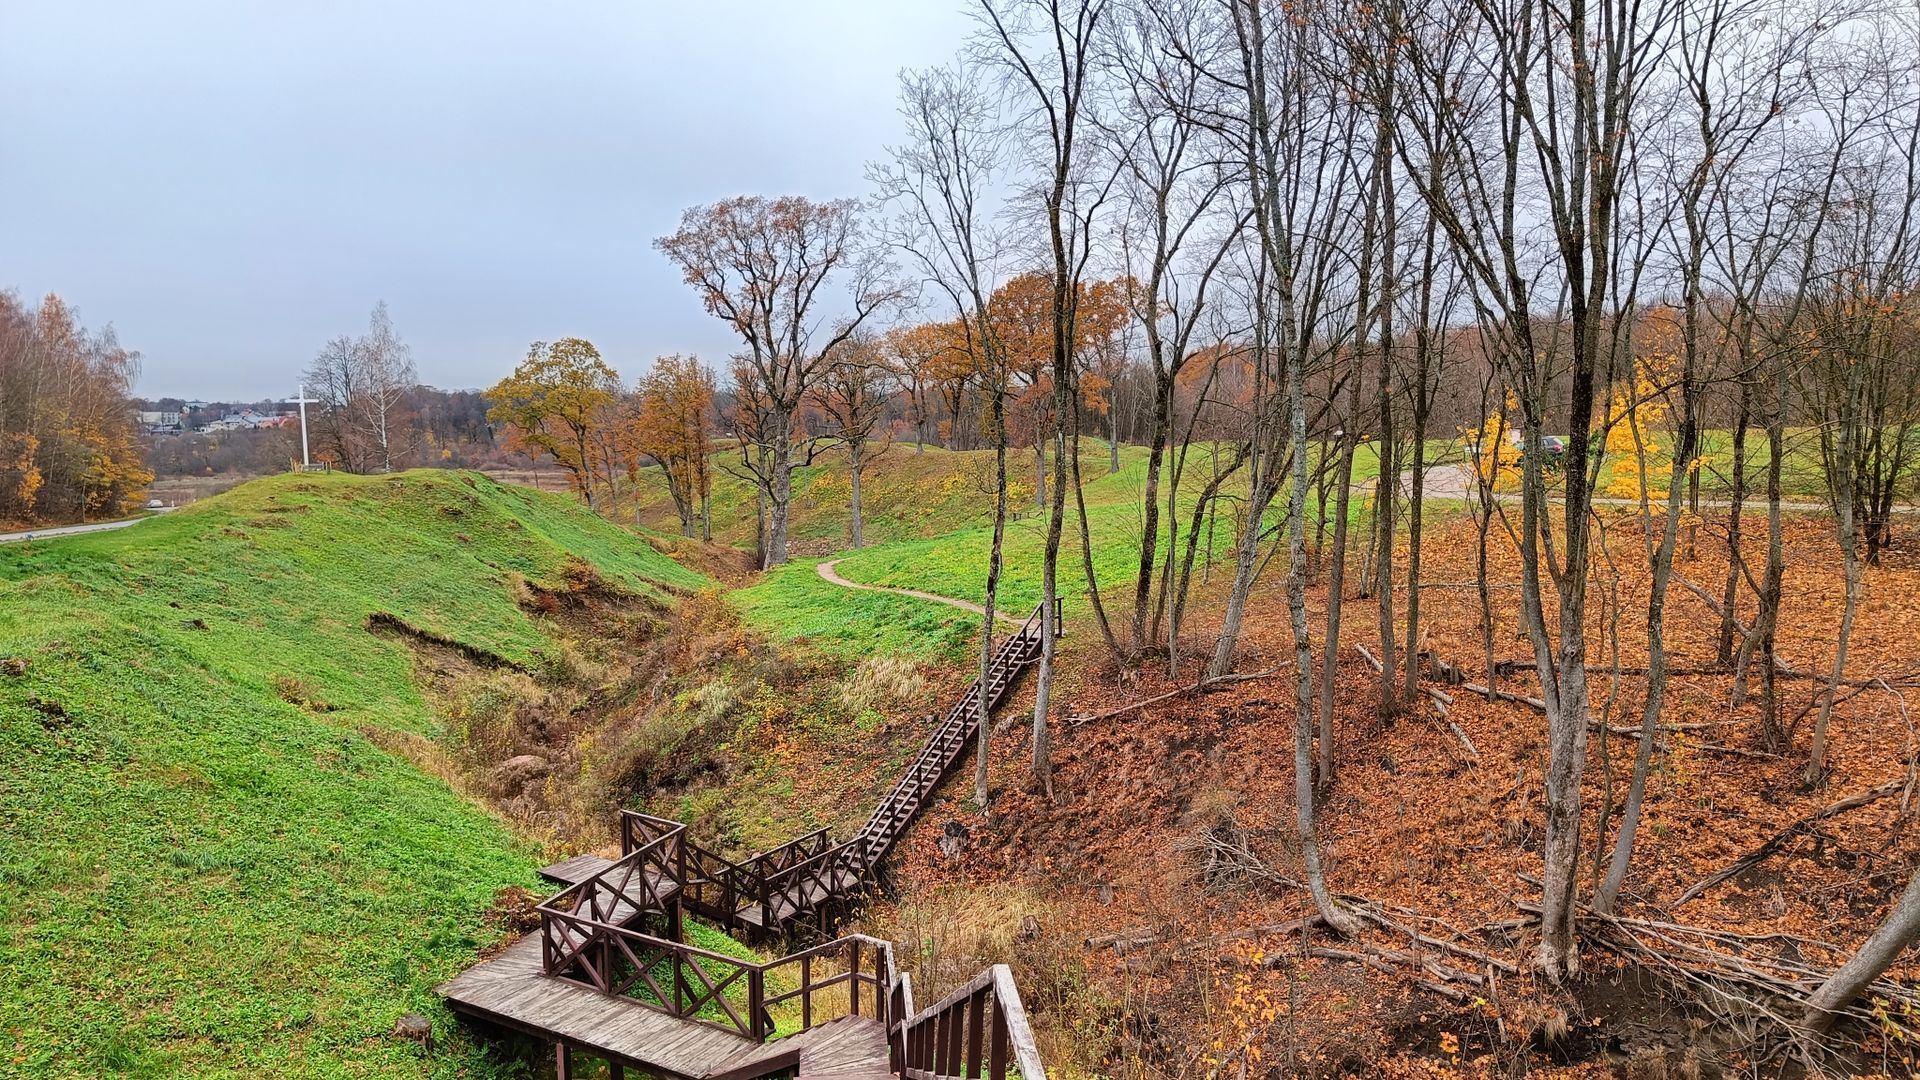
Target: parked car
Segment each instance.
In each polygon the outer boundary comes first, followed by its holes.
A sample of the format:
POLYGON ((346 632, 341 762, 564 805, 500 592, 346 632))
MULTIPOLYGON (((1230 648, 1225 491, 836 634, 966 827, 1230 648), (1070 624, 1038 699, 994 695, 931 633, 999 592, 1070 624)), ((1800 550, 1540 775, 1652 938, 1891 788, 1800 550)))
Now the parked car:
MULTIPOLYGON (((1557 473, 1565 463, 1567 445, 1565 437, 1543 434, 1540 438, 1543 468, 1549 475, 1557 473)), ((1525 450, 1525 440, 1523 431, 1515 429, 1509 432, 1509 438, 1514 448, 1524 456, 1525 450)))

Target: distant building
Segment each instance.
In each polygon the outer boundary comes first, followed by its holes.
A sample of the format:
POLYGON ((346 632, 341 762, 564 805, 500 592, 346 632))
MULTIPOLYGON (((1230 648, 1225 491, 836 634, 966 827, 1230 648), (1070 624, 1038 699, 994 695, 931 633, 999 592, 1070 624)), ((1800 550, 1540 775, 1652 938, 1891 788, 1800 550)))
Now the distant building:
POLYGON ((264 414, 249 409, 225 414, 220 418, 197 426, 194 430, 204 433, 241 430, 254 430, 286 426, 293 420, 290 415, 264 414))
POLYGON ((183 431, 182 414, 176 411, 160 410, 154 411, 144 410, 137 413, 137 420, 143 431, 149 434, 176 434, 183 431))

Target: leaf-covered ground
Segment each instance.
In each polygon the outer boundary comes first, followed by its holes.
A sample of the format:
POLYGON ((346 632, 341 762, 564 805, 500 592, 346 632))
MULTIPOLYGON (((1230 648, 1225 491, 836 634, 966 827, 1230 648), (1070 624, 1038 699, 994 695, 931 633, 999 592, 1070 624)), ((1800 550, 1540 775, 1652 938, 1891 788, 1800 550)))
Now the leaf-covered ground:
MULTIPOLYGON (((1007 948, 1057 1045, 1089 1055, 1079 1065, 1104 1071, 1127 1063, 1100 1054, 1165 1051, 1158 1068, 1209 1053, 1228 1063, 1257 1044, 1271 1067, 1310 1070, 1339 1064, 1377 1075, 1505 1074, 1499 1032, 1540 1020, 1527 1009, 1568 1010, 1571 1061, 1535 1058, 1535 1074, 1608 1076, 1634 1053, 1669 1055, 1660 1068, 1679 1068, 1689 1040, 1700 1038, 1654 984, 1622 971, 1615 956, 1589 950, 1585 966, 1597 976, 1570 999, 1537 993, 1521 979, 1501 986, 1500 1005, 1457 1006, 1412 987, 1413 971, 1382 972, 1304 952, 1298 935, 1218 937, 1309 913, 1298 890, 1200 878, 1196 840, 1230 823, 1284 876, 1301 874, 1293 830, 1291 640, 1278 588, 1256 591, 1238 670, 1281 669, 1276 676, 1078 726, 1059 718, 1099 712, 1176 688, 1157 672, 1117 680, 1088 634, 1069 638, 1054 752, 1056 802, 1026 791, 1027 745, 1016 731, 995 746, 996 807, 988 820, 970 807, 970 785, 949 785, 904 844, 903 897, 938 897, 986 880, 1021 890, 1044 923, 1039 943, 1007 948), (948 821, 969 830, 968 855, 954 862, 935 850, 948 821), (1085 938, 1148 930, 1155 941, 1137 948, 1083 947, 1085 938)), ((1679 894, 1800 818, 1845 796, 1905 777, 1918 743, 1896 694, 1865 691, 1838 706, 1831 734, 1834 774, 1816 791, 1801 784, 1811 717, 1778 756, 1765 755, 1755 703, 1729 709, 1727 675, 1681 675, 1673 678, 1661 722, 1690 727, 1663 735, 1654 758, 1644 821, 1623 903, 1623 913, 1733 931, 1855 946, 1876 924, 1920 857, 1897 795, 1825 821, 1758 867, 1681 906, 1679 894)), ((1514 919, 1537 895, 1546 731, 1537 711, 1456 691, 1451 716, 1479 750, 1474 761, 1427 702, 1388 724, 1374 718, 1377 677, 1350 645, 1379 649, 1374 600, 1349 598, 1336 693, 1340 779, 1321 809, 1320 829, 1333 888, 1435 918, 1434 932, 1514 919)), ((1779 652, 1793 668, 1822 671, 1831 663, 1842 598, 1831 522, 1807 515, 1788 520, 1788 596, 1779 652)), ((1920 569, 1895 554, 1868 574, 1848 667, 1854 678, 1912 676, 1920 666, 1920 569)), ((1614 515, 1608 542, 1621 571, 1618 620, 1596 600, 1589 637, 1600 665, 1617 624, 1621 666, 1643 665, 1648 574, 1634 517, 1614 515)), ((1479 611, 1473 588, 1438 587, 1423 595, 1430 650, 1479 673, 1479 611)), ((1674 667, 1711 667, 1719 619, 1676 583, 1666 627, 1674 667)), ((1610 773, 1615 826, 1634 741, 1618 735, 1590 746, 1584 834, 1590 859, 1610 773)), ((1451 584, 1473 581, 1473 529, 1462 516, 1432 522, 1426 580, 1451 584)), ((1640 680, 1596 678, 1594 709, 1617 725, 1638 725, 1640 680)), ((1681 553, 1679 574, 1716 590, 1727 564, 1711 529, 1702 529, 1694 557, 1681 553)), ((1497 655, 1524 661, 1514 589, 1495 588, 1497 655)), ((1813 702, 1819 683, 1782 680, 1787 717, 1813 702)), ((1905 1045, 1871 1037, 1863 1061, 1900 1061, 1905 1045)), ((1516 567, 1495 536, 1494 581, 1513 581, 1516 567)), ((1317 640, 1327 597, 1317 588, 1308 599, 1317 640)), ((882 912, 878 928, 912 933, 916 924, 882 912)), ((1197 639, 1208 642, 1218 616, 1204 604, 1197 639)), ((1503 684, 1525 693, 1533 676, 1525 670, 1503 684)))

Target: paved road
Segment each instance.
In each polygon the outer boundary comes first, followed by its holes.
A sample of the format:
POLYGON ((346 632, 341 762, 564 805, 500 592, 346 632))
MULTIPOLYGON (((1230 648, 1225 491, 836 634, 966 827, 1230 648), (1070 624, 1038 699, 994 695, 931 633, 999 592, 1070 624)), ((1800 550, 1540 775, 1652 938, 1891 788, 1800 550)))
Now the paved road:
POLYGON ((133 518, 114 521, 44 528, 5 533, 0 533, 0 543, 19 542, 127 528, 149 519, 147 515, 133 518))
MULTIPOLYGON (((908 596, 945 604, 983 615, 985 611, 983 605, 919 590, 881 586, 854 582, 840 576, 835 569, 840 559, 835 559, 817 564, 817 570, 822 578, 835 585, 852 589, 885 592, 908 596)), ((998 610, 995 617, 1017 626, 1025 624, 1023 619, 998 610)))
MULTIPOLYGON (((1465 465, 1438 465, 1429 467, 1423 491, 1427 499, 1467 500, 1474 491, 1474 473, 1465 465)), ((1789 512, 1827 512, 1829 507, 1823 502, 1782 501, 1781 508, 1789 512)), ((1638 499, 1597 496, 1592 500, 1596 505, 1638 508, 1638 499)), ((1745 508, 1747 513, 1763 515, 1767 509, 1763 491, 1749 498, 1745 508)), ((1731 500, 1703 497, 1699 505, 1706 510, 1725 510, 1731 507, 1731 500)), ((1496 496, 1500 502, 1518 505, 1522 497, 1516 492, 1503 492, 1496 496)), ((1899 515, 1920 513, 1920 506, 1894 506, 1893 513, 1899 515)), ((1374 483, 1355 484, 1355 493, 1371 493, 1374 489, 1374 483)), ((1402 473, 1403 491, 1411 488, 1411 473, 1402 473)), ((1663 496, 1652 499, 1656 511, 1662 510, 1666 501, 1663 496)))

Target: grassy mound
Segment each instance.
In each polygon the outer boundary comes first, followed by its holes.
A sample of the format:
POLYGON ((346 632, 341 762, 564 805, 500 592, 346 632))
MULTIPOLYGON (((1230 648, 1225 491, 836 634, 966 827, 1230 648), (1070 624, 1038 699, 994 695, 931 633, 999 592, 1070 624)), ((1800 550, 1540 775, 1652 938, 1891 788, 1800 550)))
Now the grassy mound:
POLYGON ((818 572, 819 559, 803 558, 770 571, 758 582, 729 594, 748 626, 778 638, 804 642, 827 655, 854 661, 869 655, 902 656, 931 661, 956 661, 966 658, 970 648, 976 648, 981 616, 960 608, 893 593, 849 589, 826 581, 818 572))
POLYGON ((521 603, 590 573, 616 588, 658 597, 705 580, 568 500, 462 473, 420 471, 393 477, 287 476, 266 479, 131 529, 0 549, 0 974, 0 1075, 494 1076, 500 1067, 462 1037, 430 992, 500 931, 486 917, 501 887, 534 885, 535 858, 492 817, 384 746, 399 732, 432 734, 433 720, 411 678, 409 649, 374 624, 430 635, 496 662, 538 668, 547 640, 521 603), (396 1017, 415 1010, 436 1018, 437 1054, 384 1037, 396 1017))

